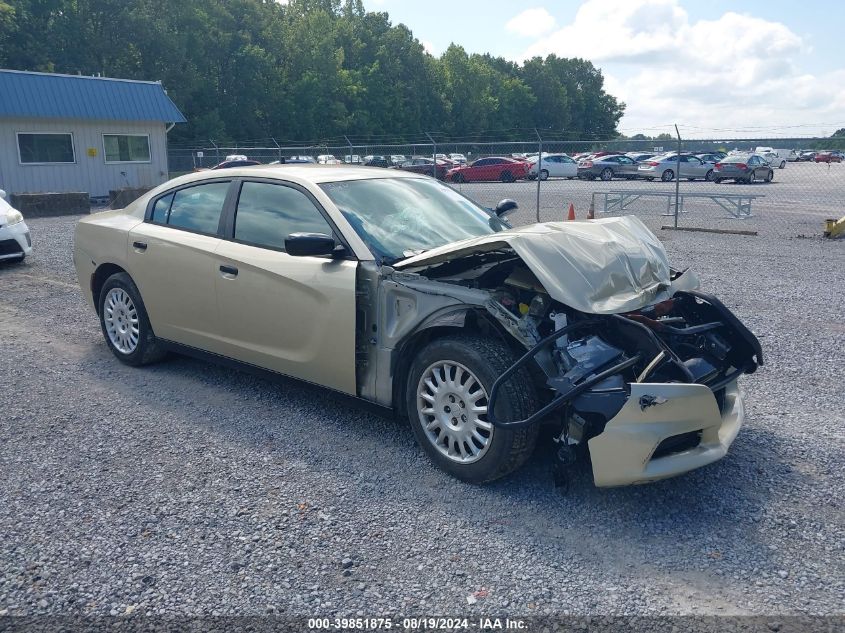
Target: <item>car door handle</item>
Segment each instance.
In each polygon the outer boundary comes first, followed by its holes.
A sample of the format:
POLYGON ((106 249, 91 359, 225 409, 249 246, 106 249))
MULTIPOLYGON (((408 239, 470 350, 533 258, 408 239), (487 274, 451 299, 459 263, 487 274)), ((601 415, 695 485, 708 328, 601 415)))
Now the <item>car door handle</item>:
POLYGON ((133 247, 138 250, 141 251, 145 251, 147 248, 147 243, 138 241, 134 241, 133 243, 133 247))
POLYGON ((235 266, 221 265, 219 267, 220 272, 225 275, 238 276, 238 270, 235 266))

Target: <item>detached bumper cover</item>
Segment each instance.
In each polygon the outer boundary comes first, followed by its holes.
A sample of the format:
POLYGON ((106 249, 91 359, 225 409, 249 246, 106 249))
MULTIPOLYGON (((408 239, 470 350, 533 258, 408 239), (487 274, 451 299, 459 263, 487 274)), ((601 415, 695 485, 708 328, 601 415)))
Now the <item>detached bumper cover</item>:
POLYGON ((721 413, 713 392, 706 385, 675 383, 631 383, 631 396, 618 414, 607 423, 603 432, 588 442, 596 486, 617 486, 648 482, 676 476, 714 462, 723 457, 734 440, 744 420, 744 409, 740 392, 735 381, 725 387, 724 402, 721 413), (663 441, 676 436, 701 432, 698 446, 653 457, 656 450, 663 441))

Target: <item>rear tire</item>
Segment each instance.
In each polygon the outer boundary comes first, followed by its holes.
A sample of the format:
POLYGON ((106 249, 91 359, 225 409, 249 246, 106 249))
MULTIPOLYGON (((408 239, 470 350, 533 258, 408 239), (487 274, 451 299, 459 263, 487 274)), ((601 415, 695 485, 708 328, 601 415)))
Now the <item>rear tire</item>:
MULTIPOLYGON (((409 421, 417 441, 435 465, 456 478, 469 483, 481 484, 506 476, 523 465, 532 453, 538 435, 538 425, 515 430, 495 428, 491 426, 489 430, 472 426, 474 419, 486 424, 487 397, 494 382, 517 358, 502 342, 491 339, 462 335, 455 335, 434 340, 420 350, 410 369, 405 394, 409 421), (475 428, 477 435, 466 441, 457 441, 466 428, 475 428), (478 394, 479 386, 482 391, 475 401, 463 401, 465 391, 478 394), (485 409, 483 413, 470 413, 473 406, 485 409)), ((527 370, 521 370, 503 385, 496 406, 497 417, 504 420, 524 419, 536 411, 538 404, 533 382, 527 370)))
POLYGON ((160 361, 166 356, 167 352, 156 338, 152 329, 140 292, 131 277, 126 273, 116 273, 106 280, 97 299, 102 332, 109 348, 120 361, 131 366, 140 366, 160 361))
POLYGON ((661 176, 661 180, 664 182, 668 182, 674 180, 675 176, 673 170, 669 169, 665 171, 664 171, 661 176))
POLYGON ((608 167, 603 169, 600 174, 600 179, 603 181, 612 181, 614 174, 612 169, 608 167))

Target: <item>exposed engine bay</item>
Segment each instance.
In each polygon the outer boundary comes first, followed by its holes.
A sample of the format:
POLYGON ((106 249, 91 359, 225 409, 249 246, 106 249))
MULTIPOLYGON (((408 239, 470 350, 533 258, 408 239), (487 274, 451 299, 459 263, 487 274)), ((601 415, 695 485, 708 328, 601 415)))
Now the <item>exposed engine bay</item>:
MULTIPOLYGON (((499 428, 510 428, 550 421, 560 424, 559 440, 564 447, 584 443, 604 432, 606 424, 618 414, 630 397, 632 383, 680 383, 704 385, 712 391, 721 410, 724 403, 725 387, 743 373, 752 373, 763 362, 760 345, 754 335, 717 299, 693 289, 699 284, 692 274, 671 270, 672 291, 669 298, 633 311, 617 314, 589 314, 572 308, 551 298, 532 271, 511 251, 490 251, 435 265, 419 272, 428 280, 486 293, 485 309, 528 351, 497 380, 490 395, 490 421, 499 428), (544 405, 529 418, 521 420, 499 419, 495 414, 499 386, 523 366, 536 374, 536 383, 545 385, 544 405)), ((694 447, 701 438, 700 431, 660 444, 655 456, 694 447)), ((643 396, 637 404, 644 410, 661 404, 660 398, 643 396)))

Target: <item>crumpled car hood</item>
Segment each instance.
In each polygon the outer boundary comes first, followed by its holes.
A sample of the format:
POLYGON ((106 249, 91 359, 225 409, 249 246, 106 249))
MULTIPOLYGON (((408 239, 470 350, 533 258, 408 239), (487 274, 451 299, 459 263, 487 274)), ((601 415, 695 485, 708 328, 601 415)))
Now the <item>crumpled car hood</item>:
POLYGON ((573 221, 535 224, 449 244, 395 263, 393 268, 416 270, 469 255, 503 249, 513 250, 532 271, 552 298, 582 312, 598 314, 621 313, 636 310, 669 298, 672 293, 668 257, 658 238, 636 217, 626 216, 585 221, 573 221))

